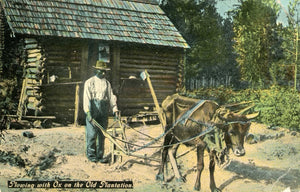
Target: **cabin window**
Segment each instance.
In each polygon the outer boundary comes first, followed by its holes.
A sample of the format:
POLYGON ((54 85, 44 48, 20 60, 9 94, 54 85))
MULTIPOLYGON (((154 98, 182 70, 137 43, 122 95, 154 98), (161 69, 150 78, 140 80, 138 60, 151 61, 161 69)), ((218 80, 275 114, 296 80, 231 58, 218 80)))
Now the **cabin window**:
POLYGON ((99 47, 99 54, 98 59, 109 63, 110 61, 110 49, 108 44, 100 43, 98 49, 99 47))

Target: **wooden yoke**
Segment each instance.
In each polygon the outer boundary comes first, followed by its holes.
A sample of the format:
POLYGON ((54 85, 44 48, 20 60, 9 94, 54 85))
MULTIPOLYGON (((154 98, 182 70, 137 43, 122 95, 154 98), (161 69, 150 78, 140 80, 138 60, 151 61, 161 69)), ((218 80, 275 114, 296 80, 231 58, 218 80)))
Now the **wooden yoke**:
POLYGON ((158 113, 158 116, 160 120, 162 127, 163 131, 166 126, 166 119, 165 114, 164 114, 162 109, 159 105, 154 89, 151 82, 149 73, 148 73, 146 69, 145 71, 140 74, 140 76, 143 80, 147 80, 148 86, 149 86, 152 97, 153 98, 157 113, 158 113))

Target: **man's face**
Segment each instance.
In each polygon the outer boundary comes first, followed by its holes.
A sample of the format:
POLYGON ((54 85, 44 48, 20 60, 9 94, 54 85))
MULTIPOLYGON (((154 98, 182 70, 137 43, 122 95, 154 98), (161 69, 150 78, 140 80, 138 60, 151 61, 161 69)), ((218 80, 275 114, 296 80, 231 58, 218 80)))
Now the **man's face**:
POLYGON ((97 69, 95 72, 96 76, 99 78, 104 78, 106 73, 106 71, 104 70, 97 69))

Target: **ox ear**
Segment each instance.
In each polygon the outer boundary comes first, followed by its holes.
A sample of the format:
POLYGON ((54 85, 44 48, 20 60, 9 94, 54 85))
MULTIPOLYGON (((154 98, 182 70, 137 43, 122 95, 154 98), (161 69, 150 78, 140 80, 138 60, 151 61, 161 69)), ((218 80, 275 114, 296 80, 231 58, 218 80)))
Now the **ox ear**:
POLYGON ((255 112, 257 113, 254 113, 246 115, 246 118, 249 120, 254 119, 260 115, 260 112, 255 112))
POLYGON ((220 119, 227 122, 234 121, 246 121, 248 120, 246 116, 244 115, 240 115, 230 111, 228 109, 224 109, 220 108, 218 111, 218 115, 219 119, 220 119))

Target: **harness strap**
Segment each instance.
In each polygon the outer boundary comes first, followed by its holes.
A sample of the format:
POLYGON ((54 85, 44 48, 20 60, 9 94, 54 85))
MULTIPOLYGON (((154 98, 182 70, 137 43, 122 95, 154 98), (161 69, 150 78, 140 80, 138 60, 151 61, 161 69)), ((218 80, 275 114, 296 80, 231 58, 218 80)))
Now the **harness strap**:
POLYGON ((185 125, 187 121, 193 112, 199 108, 206 100, 200 100, 194 107, 186 112, 176 121, 175 122, 173 125, 174 128, 178 123, 180 123, 184 125, 185 125))

